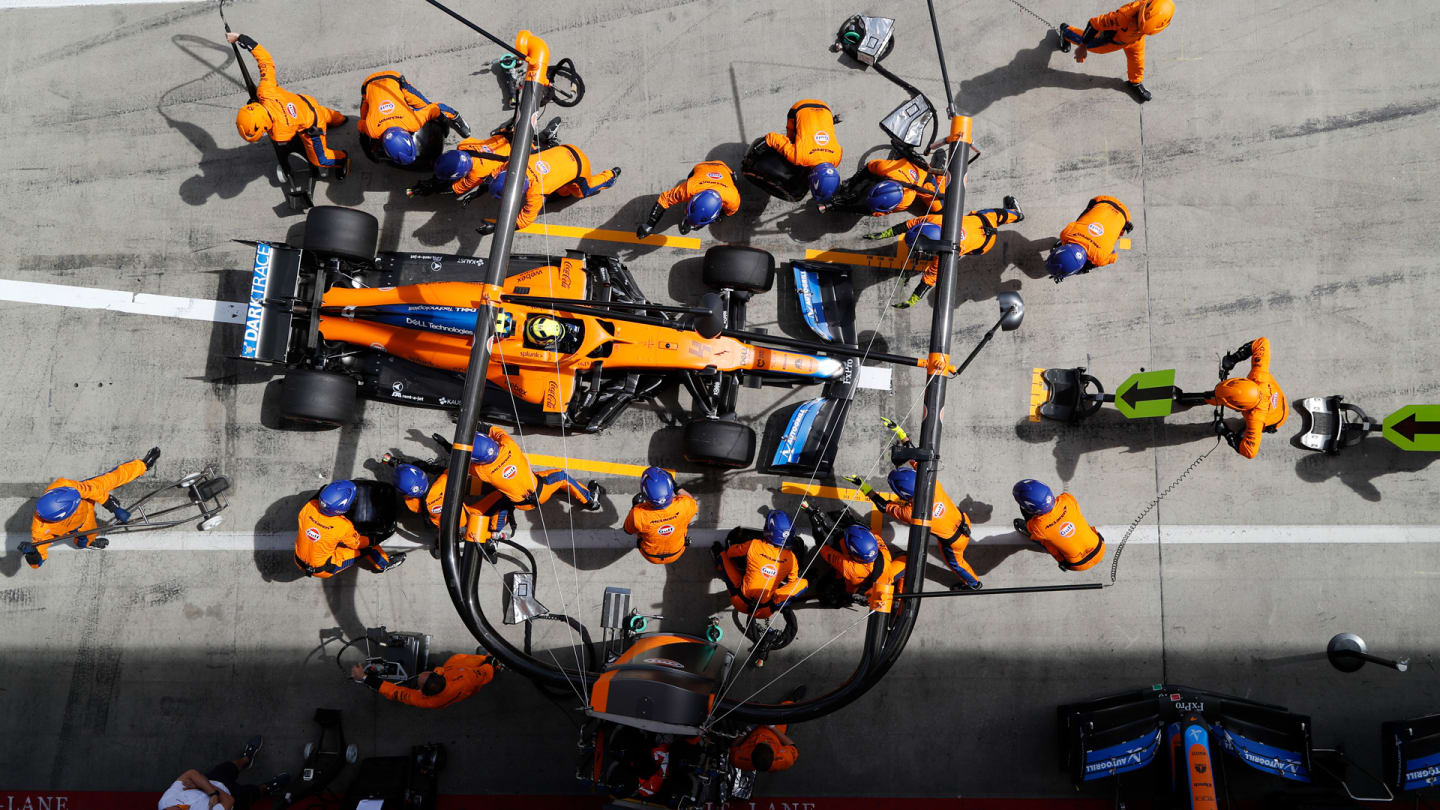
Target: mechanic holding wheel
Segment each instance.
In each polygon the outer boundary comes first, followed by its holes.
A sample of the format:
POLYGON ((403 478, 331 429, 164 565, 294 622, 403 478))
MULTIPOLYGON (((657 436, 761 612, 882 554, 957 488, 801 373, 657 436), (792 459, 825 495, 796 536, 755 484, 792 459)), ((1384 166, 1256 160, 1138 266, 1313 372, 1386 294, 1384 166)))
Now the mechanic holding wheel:
MULTIPOLYGON (((766 518, 763 531, 759 533, 738 526, 729 533, 726 548, 717 542, 712 545, 718 575, 731 595, 732 606, 738 611, 751 614, 755 619, 765 619, 781 608, 786 602, 805 598, 809 582, 798 575, 801 570, 799 559, 791 547, 792 523, 788 514, 780 510, 771 510, 766 518)), ((803 547, 796 538, 795 545, 803 547)))
POLYGON ((652 233, 669 207, 686 202, 685 215, 678 228, 682 234, 705 227, 718 220, 721 215, 730 216, 738 211, 741 201, 733 170, 721 160, 696 163, 687 179, 659 196, 645 220, 636 230, 636 237, 644 238, 652 233))
POLYGON ((1213 396, 1205 401, 1210 405, 1228 407, 1240 412, 1244 418, 1244 434, 1237 434, 1219 417, 1216 421, 1216 431, 1242 456, 1253 459, 1257 456, 1263 433, 1275 433, 1288 417, 1289 407, 1285 395, 1269 371, 1270 347, 1268 339, 1260 337, 1240 347, 1223 358, 1220 369, 1221 382, 1215 387, 1213 396), (1252 368, 1246 377, 1225 379, 1238 362, 1250 358, 1252 368))
POLYGON ((1061 52, 1069 52, 1072 44, 1076 45, 1075 62, 1084 62, 1087 52, 1106 53, 1123 50, 1127 61, 1127 86, 1140 104, 1151 100, 1152 95, 1144 86, 1146 36, 1159 33, 1168 26, 1174 14, 1175 8, 1173 0, 1135 0, 1112 12, 1091 18, 1083 31, 1078 31, 1063 23, 1059 27, 1061 52))
POLYGON ((1011 493, 1019 506, 1023 518, 1013 521, 1016 531, 1043 546, 1055 559, 1063 571, 1082 571, 1092 567, 1105 558, 1104 538, 1085 519, 1074 496, 1067 492, 1056 497, 1046 485, 1034 479, 1026 479, 1015 483, 1011 493))
POLYGON ((598 482, 592 481, 585 487, 561 469, 534 470, 516 441, 498 426, 491 426, 488 431, 476 433, 472 450, 471 475, 495 490, 481 498, 475 508, 490 518, 492 527, 505 525, 510 519, 512 509, 530 511, 545 503, 562 490, 568 492, 574 504, 587 511, 599 511, 604 490, 598 482))
POLYGON ((794 103, 787 114, 786 133, 770 132, 765 137, 765 143, 792 165, 809 170, 808 182, 812 195, 818 203, 828 203, 839 189, 840 177, 837 168, 843 158, 843 150, 835 133, 836 118, 826 103, 816 99, 803 99, 794 103))
MULTIPOLYGON (((971 211, 962 220, 960 231, 960 254, 965 255, 978 255, 986 253, 996 244, 999 225, 1023 222, 1024 216, 1014 196, 1004 196, 1003 207, 971 211)), ((920 236, 939 242, 941 231, 941 214, 930 214, 912 219, 885 230, 865 235, 863 239, 874 240, 902 236, 907 246, 915 250, 920 236)), ((917 251, 917 255, 928 257, 922 278, 907 300, 893 306, 903 309, 913 306, 925 296, 938 280, 938 258, 917 251)))
POLYGON ((918 164, 903 156, 893 158, 871 160, 853 176, 844 182, 829 205, 820 206, 821 211, 834 209, 873 216, 882 216, 907 210, 919 199, 932 213, 939 213, 943 204, 943 194, 946 187, 945 178, 936 176, 922 163, 918 164))
POLYGON ((353 680, 363 683, 388 700, 420 708, 444 708, 469 698, 493 680, 497 666, 489 656, 482 654, 457 654, 449 657, 442 666, 415 676, 416 688, 406 687, 383 679, 376 673, 367 671, 359 664, 352 665, 350 673, 353 680))
POLYGON ((834 573, 833 587, 828 587, 821 577, 817 577, 816 587, 822 607, 845 607, 853 603, 855 594, 861 596, 869 606, 880 612, 889 612, 895 591, 904 572, 906 556, 893 555, 885 542, 865 525, 846 507, 832 517, 802 501, 801 507, 810 519, 819 554, 834 573))
POLYGON ((32 521, 30 542, 22 544, 20 549, 29 567, 39 569, 48 558, 50 541, 76 531, 86 532, 72 539, 76 548, 105 549, 110 541, 91 532, 98 528, 95 509, 97 504, 103 504, 114 516, 116 523, 127 524, 131 516, 120 504, 112 491, 143 476, 160 457, 161 451, 157 446, 149 450, 144 457, 123 463, 109 472, 83 481, 59 478, 50 483, 36 504, 32 521))
POLYGON ((1128 208, 1116 198, 1102 195, 1091 199, 1078 219, 1065 227, 1047 257, 1045 267, 1056 284, 1072 275, 1088 273, 1091 269, 1109 265, 1117 260, 1116 245, 1121 236, 1133 229, 1128 208))
POLYGON ((355 503, 358 489, 353 481, 341 480, 330 483, 305 505, 299 513, 297 538, 294 552, 296 565, 308 576, 321 579, 329 578, 352 567, 360 559, 379 573, 400 566, 405 558, 404 552, 388 553, 369 537, 361 535, 346 514, 355 503))
MULTIPOLYGON (((448 480, 448 470, 441 469, 432 484, 426 471, 414 463, 402 462, 391 457, 386 461, 394 466, 394 484, 402 496, 404 505, 412 512, 425 515, 438 532, 440 525, 445 491, 448 480)), ((462 526, 465 532, 464 539, 474 543, 488 537, 501 528, 492 524, 491 519, 480 511, 476 505, 486 492, 480 479, 472 478, 470 482, 470 491, 462 504, 465 511, 462 526)))
POLYGON ((678 489, 672 475, 662 468, 650 466, 641 474, 641 491, 635 496, 632 507, 625 520, 623 530, 628 534, 635 535, 637 548, 644 559, 654 564, 665 565, 677 561, 689 545, 688 529, 698 512, 698 504, 695 498, 684 489, 678 489))
POLYGON ((268 132, 274 142, 294 148, 298 146, 313 167, 334 169, 333 179, 343 180, 349 171, 349 157, 343 150, 331 150, 326 141, 327 128, 346 124, 347 116, 323 106, 310 96, 291 92, 278 86, 275 63, 267 50, 245 34, 226 33, 227 42, 238 45, 252 52, 258 66, 260 78, 255 92, 259 100, 245 105, 237 112, 236 123, 238 132, 245 141, 255 143, 268 132))
MULTIPOLYGON (((951 590, 980 590, 982 583, 963 555, 971 540, 971 526, 967 515, 959 508, 937 479, 932 505, 932 517, 929 523, 930 534, 936 538, 947 566, 960 577, 960 581, 951 586, 951 590)), ((892 501, 884 498, 859 476, 847 476, 843 479, 856 485, 877 509, 903 524, 911 526, 915 525, 913 506, 916 472, 912 466, 906 465, 891 471, 887 480, 897 499, 892 501)))
MULTIPOLYGON (((610 188, 622 172, 619 166, 592 176, 589 159, 577 146, 562 144, 530 155, 523 187, 524 203, 516 218, 515 229, 523 229, 533 223, 543 207, 545 198, 553 194, 563 197, 586 198, 610 188)), ((494 175, 489 184, 490 193, 498 200, 502 196, 509 171, 503 164, 501 170, 494 175)), ((482 236, 493 232, 496 224, 487 222, 476 229, 482 236)))
POLYGON ((446 131, 453 130, 460 138, 469 138, 470 130, 463 118, 449 105, 430 102, 397 71, 380 71, 370 75, 362 82, 360 115, 357 123, 363 152, 371 161, 387 160, 401 166, 417 165, 428 171, 443 148, 446 131))

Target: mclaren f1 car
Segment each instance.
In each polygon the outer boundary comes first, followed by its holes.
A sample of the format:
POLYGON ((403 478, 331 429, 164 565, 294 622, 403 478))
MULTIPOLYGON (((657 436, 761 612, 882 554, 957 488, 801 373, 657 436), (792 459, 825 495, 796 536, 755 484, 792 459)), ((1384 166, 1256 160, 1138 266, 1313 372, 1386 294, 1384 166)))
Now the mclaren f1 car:
MULTIPOLYGON (((378 222, 366 212, 327 206, 310 210, 301 246, 249 240, 256 252, 240 358, 286 368, 278 405, 282 419, 335 426, 352 421, 358 396, 431 408, 458 408, 471 348, 477 302, 490 295, 499 305, 483 419, 593 433, 604 429, 631 403, 649 402, 672 424, 685 423, 685 456, 695 462, 742 468, 753 462, 758 444, 755 431, 734 417, 741 386, 824 384, 823 396, 795 406, 787 423, 777 426, 769 470, 823 468, 832 454, 859 372, 849 282, 841 272, 797 262, 795 272, 806 323, 825 343, 743 331, 749 298, 772 288, 777 269, 770 253, 744 246, 715 246, 706 253, 702 280, 713 290, 698 307, 667 305, 647 300, 624 264, 612 257, 570 251, 560 256, 514 255, 502 291, 483 286, 485 258, 377 251, 378 222), (693 412, 676 417, 655 398, 676 384, 684 387, 695 401, 693 412)), ((871 353, 875 359, 919 364, 918 360, 871 353)))

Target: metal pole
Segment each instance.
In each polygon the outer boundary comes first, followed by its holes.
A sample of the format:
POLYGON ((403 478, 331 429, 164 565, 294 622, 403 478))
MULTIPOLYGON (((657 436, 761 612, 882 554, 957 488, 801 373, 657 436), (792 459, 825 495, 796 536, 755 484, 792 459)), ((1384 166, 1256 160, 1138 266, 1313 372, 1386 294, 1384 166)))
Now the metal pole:
POLYGON ((993 337, 1004 321, 1009 315, 1009 309, 1002 313, 1001 317, 991 329, 986 332, 982 339, 972 350, 967 357, 952 376, 958 378, 993 337))

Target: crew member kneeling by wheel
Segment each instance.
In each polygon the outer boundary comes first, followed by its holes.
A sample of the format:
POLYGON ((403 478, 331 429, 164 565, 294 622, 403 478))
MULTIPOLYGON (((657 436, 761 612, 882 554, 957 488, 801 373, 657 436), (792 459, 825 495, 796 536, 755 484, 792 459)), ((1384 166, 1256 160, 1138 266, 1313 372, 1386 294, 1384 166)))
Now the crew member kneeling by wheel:
POLYGON ((732 606, 738 611, 751 614, 756 620, 768 618, 788 602, 804 598, 809 582, 800 576, 801 566, 796 554, 790 547, 793 523, 785 512, 773 509, 767 516, 763 532, 737 527, 731 531, 723 548, 717 542, 711 547, 716 559, 717 573, 730 593, 732 606))
POLYGON ((628 534, 635 535, 638 550, 648 562, 663 565, 677 561, 689 545, 688 530, 698 511, 698 504, 695 498, 684 489, 677 489, 673 477, 666 470, 653 466, 646 469, 641 475, 641 492, 636 495, 632 507, 625 520, 623 529, 628 534))
POLYGON ((405 556, 403 552, 387 553, 369 538, 360 534, 346 514, 356 502, 357 488, 353 481, 343 480, 329 483, 300 510, 295 551, 295 563, 308 577, 328 578, 351 567, 358 561, 363 561, 377 572, 384 572, 403 563, 405 556))

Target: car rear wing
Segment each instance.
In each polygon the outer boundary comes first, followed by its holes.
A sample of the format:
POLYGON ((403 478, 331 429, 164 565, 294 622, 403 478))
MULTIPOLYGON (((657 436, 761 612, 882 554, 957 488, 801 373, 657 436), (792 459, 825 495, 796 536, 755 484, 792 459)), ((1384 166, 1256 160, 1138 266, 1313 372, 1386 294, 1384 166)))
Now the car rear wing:
POLYGON ((240 358, 264 363, 283 364, 287 361, 292 334, 295 299, 298 291, 300 278, 301 250, 287 246, 264 242, 244 242, 255 246, 255 253, 240 358))

